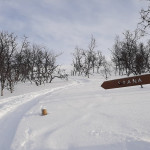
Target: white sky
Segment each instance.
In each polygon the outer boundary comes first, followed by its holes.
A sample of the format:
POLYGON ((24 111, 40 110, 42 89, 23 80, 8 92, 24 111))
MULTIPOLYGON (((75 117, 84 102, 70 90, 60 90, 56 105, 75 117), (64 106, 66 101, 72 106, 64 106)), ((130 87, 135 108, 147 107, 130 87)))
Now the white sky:
POLYGON ((97 49, 102 51, 102 53, 107 57, 111 56, 109 49, 112 48, 116 35, 120 35, 127 30, 135 31, 137 24, 140 20, 140 16, 139 12, 141 8, 145 7, 147 3, 146 0, 0 0, 0 30, 2 30, 16 33, 20 38, 24 35, 28 37, 31 42, 40 44, 44 45, 49 49, 55 51, 55 53, 64 52, 58 59, 59 64, 71 64, 72 60, 71 54, 76 46, 86 49, 90 40, 92 34, 95 37, 97 42, 97 49))

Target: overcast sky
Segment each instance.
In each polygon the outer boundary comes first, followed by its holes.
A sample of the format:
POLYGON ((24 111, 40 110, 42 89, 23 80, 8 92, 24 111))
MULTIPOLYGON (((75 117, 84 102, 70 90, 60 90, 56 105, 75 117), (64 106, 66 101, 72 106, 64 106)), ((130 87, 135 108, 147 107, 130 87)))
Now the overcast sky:
POLYGON ((31 42, 40 44, 45 46, 56 53, 63 52, 63 55, 60 56, 58 62, 61 64, 67 64, 71 63, 72 59, 71 54, 76 46, 86 49, 92 34, 96 39, 97 45, 97 49, 102 51, 105 56, 109 57, 110 53, 109 49, 111 49, 114 42, 115 35, 120 35, 127 30, 133 31, 137 26, 140 17, 139 13, 140 9, 146 5, 145 0, 0 0, 0 30, 12 32, 16 33, 20 38, 24 35, 28 37, 31 42))

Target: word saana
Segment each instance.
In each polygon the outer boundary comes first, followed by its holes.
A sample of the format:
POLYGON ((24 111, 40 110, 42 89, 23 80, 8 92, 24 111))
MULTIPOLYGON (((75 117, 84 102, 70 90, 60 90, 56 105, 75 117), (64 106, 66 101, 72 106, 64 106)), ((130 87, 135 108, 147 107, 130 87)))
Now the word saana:
POLYGON ((123 87, 134 86, 148 84, 150 84, 150 74, 146 74, 146 75, 135 76, 131 77, 118 79, 106 81, 105 80, 101 86, 102 87, 105 89, 119 88, 123 87))

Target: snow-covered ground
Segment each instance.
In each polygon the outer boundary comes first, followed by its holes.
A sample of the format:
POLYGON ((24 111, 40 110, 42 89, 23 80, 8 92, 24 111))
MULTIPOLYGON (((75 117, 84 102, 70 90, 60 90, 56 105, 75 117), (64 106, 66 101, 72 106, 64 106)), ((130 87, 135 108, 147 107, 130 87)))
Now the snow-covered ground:
POLYGON ((143 89, 139 86, 108 90, 104 90, 101 85, 104 79, 97 75, 90 78, 91 79, 80 77, 71 77, 68 82, 59 80, 47 85, 38 87, 30 84, 21 84, 17 86, 13 95, 6 92, 4 97, 0 97, 0 150, 150 150, 150 85, 145 85, 143 89), (44 116, 41 115, 41 108, 47 108, 48 115, 44 116))

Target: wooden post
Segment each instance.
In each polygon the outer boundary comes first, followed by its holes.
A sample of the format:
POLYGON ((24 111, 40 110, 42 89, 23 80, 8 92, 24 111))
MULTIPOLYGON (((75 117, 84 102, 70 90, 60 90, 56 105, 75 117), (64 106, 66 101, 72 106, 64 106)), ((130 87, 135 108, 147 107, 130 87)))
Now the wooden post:
POLYGON ((42 109, 42 115, 47 115, 47 111, 44 107, 44 109, 42 109))

